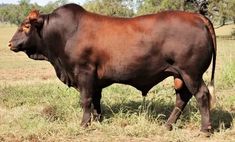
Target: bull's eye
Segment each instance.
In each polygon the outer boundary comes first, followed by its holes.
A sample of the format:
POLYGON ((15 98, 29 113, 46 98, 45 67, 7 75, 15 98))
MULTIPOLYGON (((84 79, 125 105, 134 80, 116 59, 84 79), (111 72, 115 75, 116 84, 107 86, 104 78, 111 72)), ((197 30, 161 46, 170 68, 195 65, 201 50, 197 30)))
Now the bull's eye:
POLYGON ((26 25, 22 25, 24 26, 22 27, 24 32, 28 33, 30 29, 30 24, 24 24, 26 25))
POLYGON ((30 28, 30 25, 29 24, 25 24, 24 27, 26 28, 30 28))

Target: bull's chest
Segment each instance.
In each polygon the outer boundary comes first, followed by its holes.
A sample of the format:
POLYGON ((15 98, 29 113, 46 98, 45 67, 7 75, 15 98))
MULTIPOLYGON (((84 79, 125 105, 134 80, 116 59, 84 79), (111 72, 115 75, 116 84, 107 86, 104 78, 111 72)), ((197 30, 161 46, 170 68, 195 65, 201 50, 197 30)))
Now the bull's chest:
POLYGON ((75 70, 73 65, 68 63, 60 58, 57 58, 55 59, 51 62, 54 67, 55 71, 57 76, 62 82, 70 87, 77 87, 78 85, 78 81, 77 83, 76 78, 77 78, 74 72, 74 70, 75 70))

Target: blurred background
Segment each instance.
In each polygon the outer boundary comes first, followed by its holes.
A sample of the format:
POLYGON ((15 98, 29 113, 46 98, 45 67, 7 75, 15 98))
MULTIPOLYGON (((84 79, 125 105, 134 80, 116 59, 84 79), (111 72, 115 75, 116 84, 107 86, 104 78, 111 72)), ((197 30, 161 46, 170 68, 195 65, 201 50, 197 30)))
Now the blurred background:
POLYGON ((0 2, 0 22, 5 22, 13 24, 19 24, 28 13, 32 9, 39 9, 43 13, 48 13, 58 7, 67 3, 76 3, 84 6, 87 10, 105 15, 127 17, 131 17, 140 15, 145 14, 154 13, 165 10, 180 10, 198 12, 208 16, 217 26, 225 25, 226 24, 235 22, 235 0, 174 0, 54 0, 50 1, 42 0, 10 0, 6 1, 2 0, 0 2))

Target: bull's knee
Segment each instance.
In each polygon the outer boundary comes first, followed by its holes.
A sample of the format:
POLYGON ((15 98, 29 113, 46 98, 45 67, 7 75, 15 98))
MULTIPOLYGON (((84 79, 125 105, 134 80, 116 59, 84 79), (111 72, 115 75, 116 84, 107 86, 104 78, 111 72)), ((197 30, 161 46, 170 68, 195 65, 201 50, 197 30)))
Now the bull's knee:
POLYGON ((206 87, 202 86, 204 87, 201 87, 199 91, 196 95, 196 97, 195 95, 196 99, 200 102, 204 102, 202 103, 208 102, 209 104, 210 95, 209 91, 206 87))
POLYGON ((178 78, 174 78, 174 86, 175 90, 179 90, 183 87, 183 83, 182 79, 178 78))
POLYGON ((90 98, 85 98, 81 99, 80 106, 81 104, 82 108, 90 108, 91 106, 92 98, 88 97, 90 98))

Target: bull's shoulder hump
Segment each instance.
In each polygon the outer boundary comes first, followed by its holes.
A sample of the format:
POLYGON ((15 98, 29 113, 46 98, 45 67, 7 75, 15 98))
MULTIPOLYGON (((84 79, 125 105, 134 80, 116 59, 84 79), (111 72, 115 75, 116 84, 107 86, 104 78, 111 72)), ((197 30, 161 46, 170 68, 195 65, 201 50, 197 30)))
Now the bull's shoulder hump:
POLYGON ((81 13, 86 11, 82 6, 72 3, 68 4, 66 4, 60 7, 59 7, 52 12, 53 13, 63 13, 67 11, 76 12, 76 13, 80 12, 81 13))

